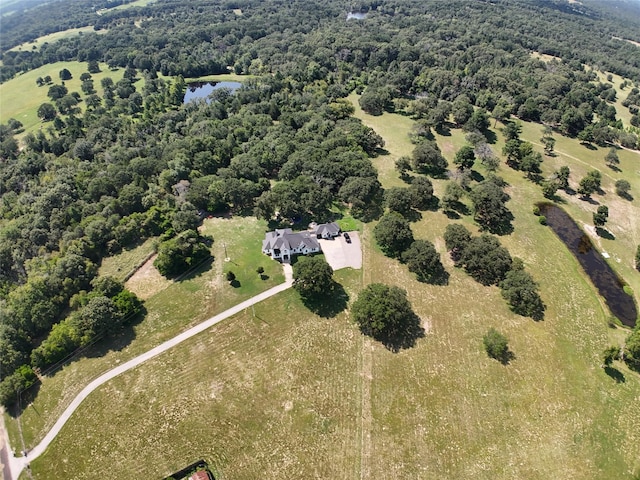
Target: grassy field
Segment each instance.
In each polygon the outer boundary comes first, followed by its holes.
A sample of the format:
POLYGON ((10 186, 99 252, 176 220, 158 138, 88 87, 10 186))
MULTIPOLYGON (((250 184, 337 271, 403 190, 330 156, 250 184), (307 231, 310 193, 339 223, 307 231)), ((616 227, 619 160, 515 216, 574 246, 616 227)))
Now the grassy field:
POLYGON ((605 84, 609 83, 612 84, 616 93, 616 101, 613 103, 616 108, 618 118, 621 119, 625 127, 630 127, 631 114, 627 107, 622 106, 622 101, 625 100, 633 86, 631 81, 628 81, 629 85, 622 90, 621 85, 625 79, 619 75, 607 72, 603 72, 596 70, 594 71, 598 76, 599 81, 605 84), (610 83, 607 79, 608 74, 612 76, 612 80, 610 83))
POLYGON ((155 238, 150 238, 141 244, 131 249, 125 249, 120 254, 105 258, 100 266, 99 275, 104 276, 111 276, 119 280, 123 281, 128 274, 138 267, 143 260, 155 250, 154 245, 158 240, 155 238))
POLYGON ((84 34, 87 33, 96 33, 100 34, 105 33, 109 30, 104 29, 95 31, 93 26, 84 26, 86 27, 73 28, 58 32, 57 32, 40 37, 31 42, 24 43, 12 48, 10 51, 37 51, 45 44, 50 44, 62 39, 84 34))
MULTIPOLYGON (((40 391, 32 407, 26 409, 21 419, 26 445, 32 446, 39 441, 71 400, 92 378, 124 361, 141 353, 186 329, 256 294, 285 281, 280 265, 261 254, 260 247, 266 228, 266 223, 252 218, 235 217, 230 219, 215 218, 205 220, 203 230, 214 237, 212 252, 215 258, 213 264, 205 265, 177 282, 165 282, 162 289, 144 302, 148 313, 143 321, 124 331, 110 342, 103 342, 78 360, 71 362, 53 376, 44 377, 40 391), (240 285, 234 288, 222 276, 230 267, 236 274, 240 285), (265 268, 263 279, 254 270, 260 265, 265 268), (230 261, 225 262, 225 244, 230 261)), ((135 265, 147 255, 144 245, 136 250, 137 257, 126 251, 119 256, 128 258, 127 262, 116 259, 113 264, 135 265)), ((15 420, 6 417, 13 445, 20 445, 15 420)))
MULTIPOLYGON (((621 342, 627 331, 608 327, 609 313, 574 257, 549 228, 541 226, 531 211, 534 203, 543 199, 540 188, 503 164, 499 172, 509 183, 509 207, 515 216, 513 233, 499 239, 538 281, 547 310, 543 321, 536 322, 511 313, 496 287, 483 287, 451 264, 441 235, 450 220, 441 212, 425 212, 412 226, 415 237, 433 241, 450 275, 448 286, 419 284, 401 263, 382 256, 372 238, 373 224, 362 225, 364 271, 341 270, 335 275, 353 300, 363 285, 377 281, 404 287, 426 333, 414 348, 393 353, 359 334, 346 311, 329 320, 312 315, 291 290, 236 316, 102 387, 87 400, 44 455, 31 463, 34 478, 90 478, 98 470, 104 478, 127 478, 140 470, 159 478, 201 457, 208 461, 221 479, 361 478, 592 479, 629 479, 640 471, 637 446, 640 441, 640 377, 618 362, 619 382, 601 369, 601 352, 608 344, 621 342), (482 335, 492 326, 506 334, 515 357, 508 366, 489 359, 482 349, 482 335)), ((43 433, 46 419, 56 419, 55 401, 65 402, 93 376, 220 310, 264 286, 255 273, 256 262, 269 269, 277 266, 259 254, 259 242, 266 225, 254 219, 208 219, 203 229, 215 237, 213 267, 165 289, 147 300, 148 316, 134 330, 135 339, 122 349, 73 363, 45 382, 33 407, 27 408, 22 422, 30 444, 43 433), (234 291, 222 278, 229 268, 236 273, 242 286, 234 291)), ((611 262, 637 293, 640 283, 629 264, 640 235, 638 202, 619 199, 612 191, 613 181, 623 175, 633 184, 632 194, 640 195, 638 154, 621 150, 621 173, 604 166, 604 149, 590 150, 575 141, 557 137, 557 156, 545 158, 544 175, 565 164, 571 167, 573 185, 592 167, 602 170, 604 194, 593 198, 611 207, 610 227, 617 239, 596 241, 611 254, 611 262)), ((404 184, 394 171, 394 160, 414 149, 407 137, 412 121, 395 113, 372 117, 357 110, 356 115, 385 138, 388 153, 375 159, 384 187, 404 184)), ((589 223, 595 206, 561 193, 562 206, 580 222, 589 223)), ((464 134, 454 129, 450 135, 435 138, 449 161, 464 142, 464 134)), ((522 138, 539 143, 540 125, 525 124, 522 138)), ((494 151, 500 152, 504 141, 498 131, 494 151)), ((476 232, 471 217, 457 220, 476 232)), ((442 192, 444 180, 434 181, 436 193, 442 192)), ((271 270, 269 281, 280 281, 271 270)))
MULTIPOLYGON (((52 103, 47 94, 49 86, 38 87, 35 80, 39 77, 51 76, 54 84, 62 84, 58 73, 66 67, 72 74, 73 78, 64 83, 69 92, 78 92, 84 100, 86 96, 82 93, 80 75, 87 71, 87 62, 72 62, 59 62, 45 65, 29 72, 21 74, 10 80, 0 85, 0 123, 6 123, 9 118, 14 118, 22 122, 25 130, 24 134, 35 131, 40 128, 47 128, 52 122, 42 122, 37 116, 37 110, 41 104, 47 102, 52 103)), ((111 77, 114 83, 122 79, 124 69, 111 71, 106 64, 100 64, 101 72, 91 75, 98 95, 102 96, 103 92, 100 82, 104 77, 111 77)), ((142 79, 134 84, 139 89, 142 85, 142 79)), ((84 108, 84 103, 80 102, 78 106, 82 111, 84 108)))

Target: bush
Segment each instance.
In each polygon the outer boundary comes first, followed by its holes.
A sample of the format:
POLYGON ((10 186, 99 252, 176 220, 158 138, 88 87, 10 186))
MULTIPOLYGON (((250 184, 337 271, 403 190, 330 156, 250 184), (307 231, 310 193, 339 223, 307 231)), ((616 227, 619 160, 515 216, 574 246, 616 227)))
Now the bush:
POLYGON ((507 338, 502 334, 493 328, 490 328, 483 338, 483 344, 488 356, 504 363, 507 361, 509 351, 507 338))
POLYGON ((543 225, 547 225, 547 221, 546 217, 541 215, 538 219, 539 223, 539 224, 543 225))

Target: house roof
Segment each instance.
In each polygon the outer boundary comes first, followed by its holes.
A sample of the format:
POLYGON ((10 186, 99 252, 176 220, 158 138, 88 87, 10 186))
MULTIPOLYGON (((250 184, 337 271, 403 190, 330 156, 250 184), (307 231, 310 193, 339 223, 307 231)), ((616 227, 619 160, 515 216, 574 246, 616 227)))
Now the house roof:
POLYGON ((340 232, 340 228, 337 223, 333 222, 330 223, 322 224, 316 226, 315 231, 316 235, 322 235, 326 232, 330 234, 336 235, 340 232))
POLYGON ((189 480, 211 480, 211 479, 209 475, 206 471, 202 470, 200 470, 191 475, 188 479, 189 480))
POLYGON ((288 229, 281 229, 266 233, 265 238, 263 241, 263 249, 266 250, 281 249, 290 250, 295 248, 306 247, 310 249, 319 248, 319 244, 316 239, 311 236, 310 233, 305 231, 293 233, 291 229, 287 228, 288 229))

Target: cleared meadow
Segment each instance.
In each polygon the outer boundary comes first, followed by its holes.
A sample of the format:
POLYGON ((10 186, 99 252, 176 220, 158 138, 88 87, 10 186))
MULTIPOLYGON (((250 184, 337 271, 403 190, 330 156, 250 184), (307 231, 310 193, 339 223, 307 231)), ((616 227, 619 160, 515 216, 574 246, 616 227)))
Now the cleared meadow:
MULTIPOLYGON (((33 132, 40 128, 47 129, 53 122, 42 122, 37 115, 37 110, 43 102, 53 103, 47 95, 50 85, 37 86, 36 79, 40 77, 45 78, 48 74, 52 79, 52 84, 62 84, 58 73, 66 67, 72 74, 73 78, 64 82, 69 92, 78 92, 83 100, 86 96, 81 89, 80 75, 87 71, 87 62, 60 62, 44 65, 34 70, 21 74, 10 80, 0 85, 0 123, 6 123, 11 117, 23 123, 25 133, 33 132)), ((111 77, 115 83, 123 77, 124 69, 110 70, 106 64, 100 64, 101 72, 92 75, 95 90, 102 98, 103 92, 100 81, 104 78, 111 77)), ((84 102, 79 102, 78 107, 82 112, 85 108, 84 102)), ((142 85, 142 79, 134 84, 138 90, 142 85)))
MULTIPOLYGON (((34 478, 90 478, 97 470, 106 478, 125 478, 141 470, 159 478, 200 457, 208 460, 222 479, 365 478, 591 479, 596 478, 631 478, 640 471, 637 446, 640 441, 640 377, 616 361, 622 381, 617 382, 601 368, 601 353, 609 344, 621 342, 627 331, 608 327, 609 313, 580 266, 560 240, 531 213, 534 203, 543 199, 540 188, 503 164, 498 173, 508 181, 514 233, 499 238, 512 254, 523 259, 527 269, 539 283, 547 309, 543 322, 512 314, 496 287, 483 287, 451 264, 441 236, 450 220, 441 212, 422 212, 422 219, 412 224, 415 237, 433 241, 450 275, 448 286, 419 284, 403 265, 382 255, 372 239, 373 223, 363 225, 364 271, 340 271, 335 275, 353 300, 363 285, 376 281, 405 287, 426 332, 414 348, 395 353, 360 335, 346 311, 331 319, 317 318, 302 305, 294 291, 286 292, 219 325, 133 371, 115 379, 90 396, 45 454, 32 463, 34 478), (515 358, 506 366, 488 358, 482 349, 482 335, 492 326, 506 334, 515 358)), ((232 268, 249 297, 256 289, 256 266, 272 266, 259 252, 260 222, 244 218, 236 224, 213 218, 203 229, 213 232, 216 258, 212 268, 161 291, 146 302, 148 317, 134 328, 136 338, 124 350, 72 363, 44 384, 33 408, 26 408, 22 427, 31 432, 31 441, 42 434, 44 414, 54 420, 57 397, 68 398, 94 375, 191 325, 217 311, 240 300, 221 275, 232 268)), ((630 261, 640 236, 638 199, 640 155, 620 150, 620 173, 604 166, 605 149, 592 150, 557 135, 556 156, 544 158, 544 176, 565 163, 572 169, 572 186, 592 167, 602 170, 604 195, 594 195, 594 200, 610 205, 610 224, 616 240, 595 239, 611 256, 612 265, 638 293, 640 283, 630 261), (625 177, 632 185, 633 202, 618 198, 613 191, 614 179, 625 177)), ((413 121, 393 113, 371 118, 356 107, 356 115, 385 138, 388 153, 375 159, 384 187, 404 185, 394 169, 394 160, 413 151, 407 136, 413 121)), ((594 205, 561 193, 561 204, 577 221, 590 224, 594 205)), ((450 163, 465 139, 458 129, 436 139, 450 163)), ((524 124, 523 139, 539 143, 541 125, 524 124)), ((471 216, 457 220, 476 232, 471 216)), ((503 136, 497 131, 496 154, 502 150, 503 136)), ((445 180, 435 180, 436 194, 441 194, 445 180)))

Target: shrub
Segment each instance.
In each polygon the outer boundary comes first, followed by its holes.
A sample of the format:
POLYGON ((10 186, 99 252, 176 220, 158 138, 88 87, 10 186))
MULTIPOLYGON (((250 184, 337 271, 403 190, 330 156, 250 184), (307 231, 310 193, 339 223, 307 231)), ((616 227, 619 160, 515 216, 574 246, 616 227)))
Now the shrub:
POLYGON ((493 328, 490 328, 483 338, 483 344, 488 356, 503 362, 508 358, 508 340, 504 335, 493 328))

